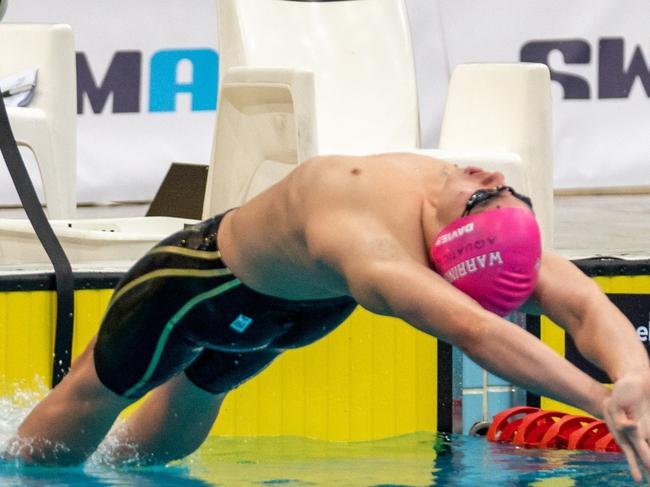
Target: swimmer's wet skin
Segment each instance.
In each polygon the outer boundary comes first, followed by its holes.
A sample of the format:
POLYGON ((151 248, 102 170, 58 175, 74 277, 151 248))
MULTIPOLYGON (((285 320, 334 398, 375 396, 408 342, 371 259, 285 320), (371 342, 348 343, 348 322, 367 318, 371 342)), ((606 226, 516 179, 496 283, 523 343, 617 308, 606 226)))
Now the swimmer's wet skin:
POLYGON ((107 433, 120 411, 150 389, 152 393, 127 421, 129 438, 143 456, 160 463, 189 454, 201 444, 217 415, 225 391, 261 370, 284 349, 305 345, 332 331, 358 304, 372 312, 399 318, 420 330, 463 349, 477 364, 514 384, 603 417, 625 453, 634 477, 640 479, 639 460, 644 471, 650 471, 650 366, 647 355, 628 319, 611 303, 594 282, 563 258, 544 252, 539 256, 535 220, 525 197, 506 187, 503 175, 473 167, 464 169, 421 155, 402 153, 370 156, 320 156, 300 164, 286 178, 232 212, 204 222, 166 239, 132 268, 118 288, 105 317, 95 346, 92 342, 59 385, 28 416, 18 429, 19 438, 41 438, 65 444, 69 451, 62 455, 43 445, 23 457, 34 462, 74 463, 84 461, 107 433), (613 390, 604 387, 527 332, 499 317, 527 298, 528 293, 537 305, 572 336, 581 354, 599 366, 614 380, 613 390), (506 243, 495 254, 476 254, 456 262, 448 254, 484 244, 471 238, 459 249, 452 245, 475 231, 485 221, 486 236, 506 243), (460 284, 490 270, 501 269, 488 286, 482 278, 464 290, 460 284), (496 220, 506 221, 495 235, 487 231, 496 220))

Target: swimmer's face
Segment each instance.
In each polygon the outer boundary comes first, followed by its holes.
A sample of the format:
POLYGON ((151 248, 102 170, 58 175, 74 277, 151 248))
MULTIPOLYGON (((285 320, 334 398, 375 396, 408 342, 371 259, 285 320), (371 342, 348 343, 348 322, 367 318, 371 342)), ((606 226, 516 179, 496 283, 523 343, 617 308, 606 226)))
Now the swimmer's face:
MULTIPOLYGON (((479 190, 493 190, 497 187, 505 186, 505 179, 502 173, 486 171, 476 167, 470 166, 462 168, 457 168, 450 173, 441 191, 438 203, 438 218, 445 226, 462 215, 470 198, 479 190)), ((471 214, 476 214, 489 209, 500 207, 521 207, 530 208, 527 204, 509 191, 500 191, 495 195, 478 204, 472 208, 471 214)))

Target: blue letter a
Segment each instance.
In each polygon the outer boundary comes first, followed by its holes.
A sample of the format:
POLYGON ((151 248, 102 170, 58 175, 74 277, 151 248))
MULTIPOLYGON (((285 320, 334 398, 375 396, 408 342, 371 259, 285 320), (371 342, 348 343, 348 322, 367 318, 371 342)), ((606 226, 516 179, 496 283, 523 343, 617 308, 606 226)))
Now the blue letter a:
POLYGON ((192 49, 190 50, 163 50, 155 53, 151 60, 150 79, 150 97, 149 108, 151 112, 170 112, 175 110, 176 104, 176 94, 181 93, 190 93, 192 97, 192 111, 212 110, 216 108, 218 77, 218 54, 212 49, 192 49), (188 83, 182 83, 178 81, 178 66, 183 60, 191 63, 193 72, 192 81, 188 83))

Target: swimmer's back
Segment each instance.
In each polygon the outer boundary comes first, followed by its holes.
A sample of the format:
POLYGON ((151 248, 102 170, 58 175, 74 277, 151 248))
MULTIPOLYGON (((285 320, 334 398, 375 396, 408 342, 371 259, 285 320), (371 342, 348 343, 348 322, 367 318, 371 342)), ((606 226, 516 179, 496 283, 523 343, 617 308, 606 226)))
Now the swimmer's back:
POLYGON ((219 245, 226 263, 243 282, 261 292, 289 299, 310 299, 332 297, 347 294, 347 286, 332 264, 321 259, 319 243, 311 237, 317 233, 327 232, 328 237, 340 239, 342 243, 351 233, 369 239, 369 245, 398 245, 418 259, 426 258, 419 218, 425 186, 443 184, 439 174, 445 163, 420 156, 400 154, 398 158, 387 154, 367 157, 329 156, 316 158, 302 164, 286 178, 227 216, 219 233, 219 245))

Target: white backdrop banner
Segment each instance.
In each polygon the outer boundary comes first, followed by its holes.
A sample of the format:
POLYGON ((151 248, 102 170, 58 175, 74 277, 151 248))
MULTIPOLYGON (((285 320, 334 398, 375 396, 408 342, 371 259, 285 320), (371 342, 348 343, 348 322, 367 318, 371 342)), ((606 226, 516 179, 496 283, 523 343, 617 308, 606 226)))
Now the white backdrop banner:
POLYGON ((650 70, 650 3, 642 0, 570 0, 526 0, 514 2, 509 0, 438 0, 440 35, 449 66, 467 62, 511 62, 526 61, 547 63, 550 67, 553 81, 555 162, 555 187, 650 186, 650 70))
MULTIPOLYGON (((109 2, 81 0, 11 0, 3 22, 57 22, 70 24, 75 34, 77 57, 78 127, 77 193, 79 202, 98 202, 136 200, 151 200, 172 162, 208 163, 210 154, 217 99, 218 65, 215 0, 193 0, 186 2, 179 0, 113 0, 109 2)), ((8 202, 16 193, 2 191, 0 204, 8 202)), ((11 184, 6 176, 0 182, 3 188, 11 184)))
MULTIPOLYGON (((450 70, 462 62, 547 62, 554 78, 555 187, 650 186, 650 141, 645 135, 650 130, 650 32, 647 28, 650 4, 641 0, 573 0, 569 2, 558 0, 483 0, 407 0, 418 75, 423 146, 436 147, 450 70)), ((13 0, 3 22, 58 22, 71 24, 76 36, 78 100, 78 170, 77 193, 80 202, 151 200, 172 161, 208 163, 217 101, 218 63, 215 0, 153 0, 93 2, 86 0, 13 0)), ((0 205, 18 202, 4 167, 0 171, 0 205)))

